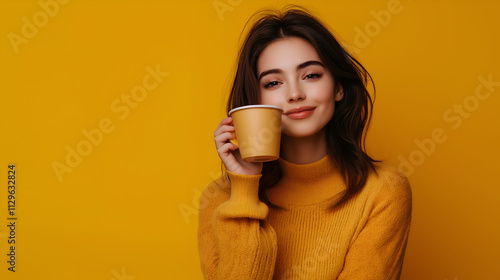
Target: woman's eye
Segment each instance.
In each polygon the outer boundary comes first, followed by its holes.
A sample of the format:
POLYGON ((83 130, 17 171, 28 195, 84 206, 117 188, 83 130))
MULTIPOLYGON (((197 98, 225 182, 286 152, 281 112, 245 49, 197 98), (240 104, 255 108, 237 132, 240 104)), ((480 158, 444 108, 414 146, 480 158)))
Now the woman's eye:
POLYGON ((264 87, 267 88, 275 86, 279 84, 279 82, 277 81, 272 81, 266 84, 265 85, 264 87))
POLYGON ((306 75, 305 79, 311 79, 320 78, 321 76, 321 74, 311 73, 313 74, 310 74, 306 75))

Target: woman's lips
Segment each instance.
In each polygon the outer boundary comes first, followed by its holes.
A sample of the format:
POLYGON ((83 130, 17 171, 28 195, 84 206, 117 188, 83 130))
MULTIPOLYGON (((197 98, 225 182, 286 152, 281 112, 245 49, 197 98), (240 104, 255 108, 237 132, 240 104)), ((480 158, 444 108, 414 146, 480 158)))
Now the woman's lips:
POLYGON ((283 115, 286 115, 287 117, 295 120, 302 119, 309 117, 313 112, 315 109, 315 107, 302 107, 298 108, 292 109, 288 111, 283 115))

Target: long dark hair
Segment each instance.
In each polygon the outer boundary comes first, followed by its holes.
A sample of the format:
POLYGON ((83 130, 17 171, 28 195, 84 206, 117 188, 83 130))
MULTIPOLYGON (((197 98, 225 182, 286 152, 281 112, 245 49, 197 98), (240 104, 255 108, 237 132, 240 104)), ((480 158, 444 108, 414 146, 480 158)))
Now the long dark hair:
MULTIPOLYGON (((260 104, 260 94, 257 73, 257 60, 264 49, 274 40, 287 37, 299 37, 309 42, 316 50, 322 61, 333 76, 335 83, 335 92, 342 88, 344 95, 342 100, 337 102, 333 117, 326 126, 326 140, 328 152, 333 164, 339 168, 347 188, 342 198, 335 203, 332 208, 339 207, 362 189, 366 183, 370 170, 376 171, 373 164, 374 160, 365 153, 365 129, 369 127, 373 102, 367 89, 368 81, 375 87, 372 78, 365 68, 350 54, 346 51, 322 23, 303 8, 292 5, 283 11, 263 11, 250 29, 239 53, 237 68, 226 108, 227 112, 236 107, 247 105, 260 104)), ((275 185, 281 178, 281 170, 277 161, 264 163, 259 188, 259 198, 269 205, 276 207, 267 198, 265 190, 275 185)))

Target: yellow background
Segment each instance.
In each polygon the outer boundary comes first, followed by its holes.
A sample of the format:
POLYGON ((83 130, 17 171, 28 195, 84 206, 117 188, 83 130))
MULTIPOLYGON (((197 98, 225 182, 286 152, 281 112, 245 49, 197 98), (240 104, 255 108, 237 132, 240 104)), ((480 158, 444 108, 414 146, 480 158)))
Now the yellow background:
MULTIPOLYGON (((197 1, 72 1, 62 5, 44 22, 42 6, 36 1, 0 1, 0 279, 201 279, 196 241, 197 221, 197 197, 203 188, 219 171, 219 162, 213 143, 213 131, 224 115, 224 108, 242 28, 249 17, 261 7, 282 7, 283 1, 219 0, 227 9, 219 15, 212 0, 197 1), (10 162, 17 164, 17 260, 15 273, 7 271, 7 166, 10 162), (52 165, 55 161, 66 165, 67 147, 75 149, 87 140, 82 131, 93 131, 107 118, 114 127, 73 169, 58 179, 52 165), (170 74, 125 116, 112 110, 114 101, 123 106, 121 99, 142 83, 148 73, 147 66, 170 74), (12 33, 22 36, 24 19, 43 25, 20 45, 14 47, 8 36, 12 33)), ((383 0, 375 1, 294 1, 305 6, 332 27, 374 77, 377 88, 374 117, 368 140, 370 154, 393 165, 400 165, 402 158, 413 161, 413 172, 408 172, 413 191, 413 222, 401 279, 500 279, 498 264, 500 247, 498 162, 500 135, 499 129, 500 86, 491 87, 490 96, 479 101, 474 95, 480 76, 500 83, 499 1, 466 1, 383 0), (381 23, 376 21, 376 14, 399 2, 399 11, 381 23), (436 129, 441 129, 440 143, 426 141, 436 129), (451 110, 465 101, 468 109, 463 116, 451 110), (427 143, 425 154, 414 141, 427 143), (359 29, 367 36, 364 41, 359 38, 359 29)), ((479 93, 489 93, 484 86, 479 93)))

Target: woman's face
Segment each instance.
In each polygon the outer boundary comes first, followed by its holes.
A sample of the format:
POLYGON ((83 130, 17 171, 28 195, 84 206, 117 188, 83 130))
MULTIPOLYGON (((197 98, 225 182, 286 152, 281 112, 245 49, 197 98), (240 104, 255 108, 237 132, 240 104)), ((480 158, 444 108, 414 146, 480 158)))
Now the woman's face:
POLYGON ((334 81, 332 75, 323 64, 313 46, 303 39, 296 37, 287 37, 272 42, 262 52, 257 62, 257 70, 260 87, 260 104, 279 106, 284 109, 282 120, 283 124, 282 131, 285 135, 292 137, 304 137, 311 136, 321 131, 331 119, 334 113, 335 101, 340 101, 344 95, 341 90, 334 96, 334 81))

